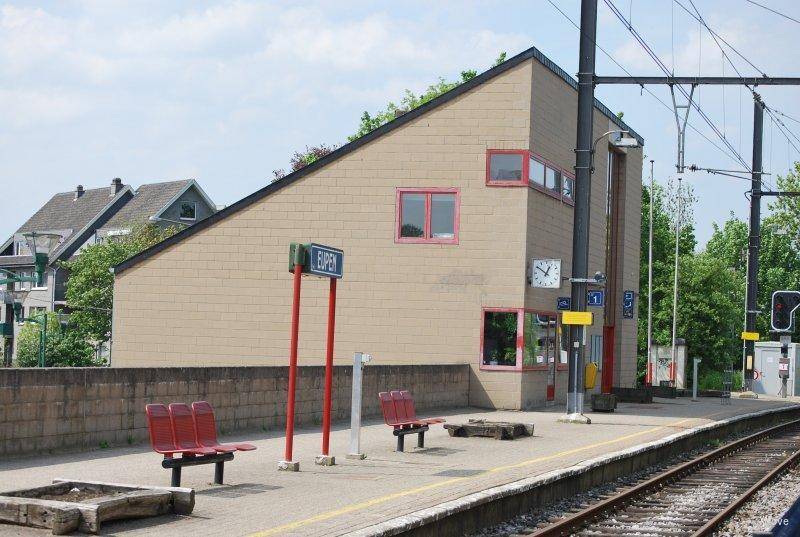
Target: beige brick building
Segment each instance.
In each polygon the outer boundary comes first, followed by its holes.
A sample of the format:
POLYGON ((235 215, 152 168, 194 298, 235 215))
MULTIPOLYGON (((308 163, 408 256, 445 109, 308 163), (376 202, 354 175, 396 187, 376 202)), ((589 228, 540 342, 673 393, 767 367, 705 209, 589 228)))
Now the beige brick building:
MULTIPOLYGON (((192 365, 286 365, 288 360, 291 296, 288 250, 290 242, 317 242, 345 250, 344 277, 338 285, 335 362, 349 364, 354 351, 370 352, 380 364, 428 364, 467 363, 471 365, 470 402, 483 406, 522 408, 565 399, 567 370, 556 306, 558 296, 569 296, 569 284, 555 275, 559 262, 534 260, 560 260, 561 278, 569 277, 573 213, 572 198, 577 95, 574 79, 532 48, 306 167, 266 187, 116 268, 112 365, 122 367, 192 365), (533 287, 530 275, 542 273, 558 288, 533 287)), ((622 291, 638 292, 642 149, 616 150, 604 137, 598 144, 592 180, 590 269, 609 273, 605 308, 595 308, 595 324, 589 332, 587 356, 601 363, 613 353, 613 385, 631 386, 636 368, 636 318, 622 318, 622 291)), ((303 277, 299 364, 315 366, 324 362, 328 281, 303 277)), ((595 114, 595 137, 628 127, 598 101, 595 114)))

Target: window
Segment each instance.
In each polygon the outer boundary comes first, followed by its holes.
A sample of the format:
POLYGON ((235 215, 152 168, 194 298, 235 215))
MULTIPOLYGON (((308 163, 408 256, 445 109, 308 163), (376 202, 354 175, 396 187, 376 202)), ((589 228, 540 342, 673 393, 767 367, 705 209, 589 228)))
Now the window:
POLYGON ((530 177, 529 186, 567 203, 573 205, 574 177, 564 170, 548 162, 544 159, 538 156, 531 155, 529 168, 530 170, 530 177))
POLYGON ((560 344, 557 317, 555 313, 534 311, 516 308, 487 308, 483 310, 480 369, 503 369, 518 370, 547 368, 549 363, 557 363, 560 344))
POLYGON ((180 220, 196 220, 196 210, 197 206, 196 202, 192 202, 182 201, 180 207, 180 220))
POLYGON ((528 167, 529 162, 527 150, 501 150, 491 149, 487 151, 487 167, 486 184, 496 186, 522 186, 527 185, 529 172, 528 167))
POLYGON ((458 244, 459 198, 459 191, 455 189, 397 189, 397 219, 396 242, 458 244))
POLYGON ((573 196, 575 179, 573 177, 563 174, 562 177, 562 196, 565 201, 571 202, 575 201, 573 196))
POLYGON ((531 312, 524 312, 524 340, 523 367, 532 367, 546 365, 555 361, 556 349, 556 330, 557 318, 553 316, 531 312))
POLYGON ((546 171, 545 164, 531 157, 530 162, 530 181, 534 184, 545 186, 545 169, 546 171))

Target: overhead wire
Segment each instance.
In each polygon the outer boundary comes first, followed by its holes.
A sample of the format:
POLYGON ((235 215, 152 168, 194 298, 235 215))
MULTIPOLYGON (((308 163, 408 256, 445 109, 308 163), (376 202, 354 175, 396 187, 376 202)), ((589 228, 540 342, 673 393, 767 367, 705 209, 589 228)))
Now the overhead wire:
MULTIPOLYGON (((749 165, 736 150, 719 129, 698 104, 689 100, 690 95, 683 86, 677 85, 678 90, 682 93, 689 103, 712 130, 733 155, 740 164, 749 170, 749 165)), ((668 76, 670 76, 670 71, 637 30, 632 25, 628 25, 616 6, 612 0, 603 0, 618 19, 625 24, 629 31, 640 45, 662 71, 668 76)))
POLYGON ((797 23, 800 23, 800 20, 797 19, 776 10, 765 5, 759 3, 752 0, 745 0, 749 3, 762 8, 775 14, 797 23))
MULTIPOLYGON (((687 121, 687 126, 712 146, 727 157, 733 160, 737 160, 735 156, 706 135, 695 126, 691 122, 687 121)), ((596 41, 592 40, 596 47, 611 61, 627 75, 635 80, 636 77, 596 41)), ((646 86, 644 84, 640 84, 641 89, 646 92, 653 98, 663 107, 671 113, 673 113, 673 108, 646 86)), ((557 5, 551 0, 547 0, 553 8, 557 11, 580 32, 581 30, 579 25, 557 5)))

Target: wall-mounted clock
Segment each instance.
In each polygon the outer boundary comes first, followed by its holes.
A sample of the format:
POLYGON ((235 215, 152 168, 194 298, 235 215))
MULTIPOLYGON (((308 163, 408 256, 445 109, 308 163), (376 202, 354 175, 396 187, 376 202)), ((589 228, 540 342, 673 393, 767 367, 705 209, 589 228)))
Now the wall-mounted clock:
POLYGON ((538 288, 559 289, 561 286, 561 259, 533 259, 531 267, 531 286, 538 288))

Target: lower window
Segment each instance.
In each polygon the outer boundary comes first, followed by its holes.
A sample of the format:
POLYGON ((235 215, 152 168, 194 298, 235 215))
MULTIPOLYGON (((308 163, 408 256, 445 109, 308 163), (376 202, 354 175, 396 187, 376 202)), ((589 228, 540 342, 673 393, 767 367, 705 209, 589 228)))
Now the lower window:
POLYGON ((549 363, 559 360, 558 321, 556 313, 534 311, 520 308, 485 308, 483 312, 480 369, 507 369, 516 370, 546 368, 549 363))

